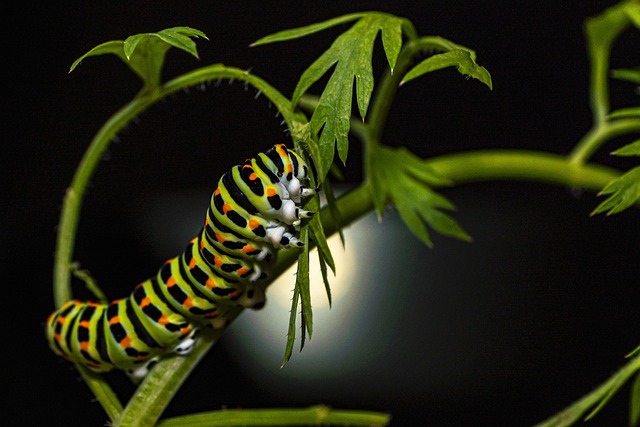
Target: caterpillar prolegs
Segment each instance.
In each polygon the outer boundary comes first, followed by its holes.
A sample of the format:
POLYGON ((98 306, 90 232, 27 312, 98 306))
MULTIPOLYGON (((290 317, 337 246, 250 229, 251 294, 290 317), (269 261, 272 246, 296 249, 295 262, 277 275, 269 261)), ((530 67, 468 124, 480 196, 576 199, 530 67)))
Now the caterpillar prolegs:
POLYGON ((150 363, 169 351, 184 355, 192 349, 197 330, 202 326, 223 327, 228 310, 235 305, 254 308, 263 307, 265 300, 263 281, 278 249, 304 245, 294 234, 301 220, 314 214, 299 207, 303 198, 314 193, 309 187, 309 170, 302 158, 283 144, 278 144, 235 167, 222 176, 212 196, 202 231, 188 245, 182 254, 165 262, 156 275, 137 285, 128 297, 108 303, 69 301, 47 318, 46 333, 50 346, 55 353, 69 360, 86 366, 95 371, 104 372, 114 369, 126 370, 134 379, 145 376, 150 363))

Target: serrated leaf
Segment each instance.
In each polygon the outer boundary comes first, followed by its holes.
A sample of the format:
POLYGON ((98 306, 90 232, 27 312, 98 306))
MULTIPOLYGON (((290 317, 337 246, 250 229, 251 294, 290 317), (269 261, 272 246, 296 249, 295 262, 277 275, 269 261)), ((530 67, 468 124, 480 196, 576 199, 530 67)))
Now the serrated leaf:
POLYGON ((332 306, 332 294, 330 285, 328 277, 327 264, 325 259, 320 251, 318 251, 319 260, 319 264, 323 281, 325 287, 325 291, 327 296, 328 302, 330 309, 332 306))
POLYGON ((190 38, 195 37, 207 38, 203 32, 189 27, 173 27, 154 33, 142 33, 131 36, 123 41, 117 40, 104 43, 95 47, 76 60, 72 65, 69 72, 73 71, 86 57, 107 54, 114 54, 121 58, 142 80, 146 89, 152 89, 158 87, 160 83, 162 69, 166 53, 171 46, 180 49, 198 58, 195 42, 190 38))
POLYGON ((281 365, 282 367, 290 360, 295 342, 296 336, 296 330, 298 310, 298 305, 300 294, 298 287, 294 287, 292 298, 291 308, 289 318, 287 337, 287 343, 286 341, 285 351, 281 365))
POLYGON ((635 378, 632 384, 631 389, 630 395, 629 414, 629 425, 634 427, 640 424, 640 373, 638 373, 635 378))
POLYGON ((592 215, 607 212, 607 215, 616 214, 628 208, 640 200, 640 166, 632 169, 620 177, 607 184, 603 190, 598 194, 603 195, 611 195, 606 199, 592 212, 592 215))
POLYGON ((305 244, 304 248, 300 253, 298 258, 295 288, 299 289, 301 304, 301 341, 300 350, 304 345, 307 331, 311 339, 313 328, 313 315, 311 301, 309 270, 309 249, 308 228, 302 227, 300 234, 300 239, 305 244))
POLYGON ((614 151, 612 154, 619 156, 640 156, 640 140, 638 140, 626 145, 619 149, 614 151))
POLYGON ((447 185, 449 181, 440 177, 427 167, 424 162, 403 147, 397 149, 378 145, 370 146, 365 165, 371 185, 371 197, 380 218, 387 203, 391 202, 395 205, 400 216, 413 234, 430 247, 432 243, 427 227, 427 225, 442 234, 468 241, 470 237, 455 220, 441 210, 454 210, 454 205, 444 197, 431 189, 429 185, 447 185))
POLYGON ((374 43, 378 33, 382 32, 383 47, 390 67, 394 68, 402 43, 401 33, 405 19, 382 13, 370 12, 361 15, 357 22, 348 30, 335 39, 331 47, 320 56, 302 75, 294 91, 292 102, 295 105, 303 94, 331 68, 335 67, 320 97, 318 105, 314 111, 310 122, 313 133, 319 136, 320 163, 323 174, 318 177, 323 182, 324 176, 332 164, 336 148, 342 163, 346 162, 348 150, 348 136, 350 125, 352 98, 355 83, 356 101, 360 116, 365 119, 374 84, 372 65, 372 55, 374 43))
POLYGON ((467 50, 459 49, 455 49, 448 52, 437 54, 425 59, 409 71, 404 77, 401 84, 405 84, 407 82, 425 74, 433 71, 453 66, 457 67, 457 70, 463 75, 477 79, 492 89, 492 81, 489 72, 483 67, 478 65, 467 50))

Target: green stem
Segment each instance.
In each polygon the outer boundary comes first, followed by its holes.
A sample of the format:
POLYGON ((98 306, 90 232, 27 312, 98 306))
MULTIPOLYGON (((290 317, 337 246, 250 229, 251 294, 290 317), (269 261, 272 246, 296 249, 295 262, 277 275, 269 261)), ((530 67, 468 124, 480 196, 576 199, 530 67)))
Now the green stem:
POLYGON ((590 63, 590 101, 594 124, 597 125, 605 121, 610 108, 609 103, 608 75, 611 47, 618 36, 631 23, 624 10, 629 2, 622 2, 606 10, 601 14, 586 20, 585 28, 590 63))
POLYGON ((524 150, 481 150, 440 156, 425 161, 425 165, 431 167, 440 175, 451 180, 456 184, 492 180, 517 180, 541 182, 575 188, 582 188, 593 191, 599 191, 609 182, 621 174, 617 171, 608 167, 591 164, 579 164, 568 161, 566 157, 550 153, 524 150))
MULTIPOLYGON (((221 78, 242 80, 251 84, 263 93, 279 110, 290 126, 296 116, 291 111, 290 101, 263 80, 240 69, 217 64, 192 71, 169 82, 162 87, 155 90, 145 90, 113 115, 101 128, 92 140, 79 165, 64 198, 57 238, 54 263, 53 280, 54 303, 57 308, 72 298, 71 285, 71 273, 73 265, 73 251, 82 203, 87 186, 106 150, 113 139, 126 125, 155 103, 169 95, 185 88, 221 78)), ((83 368, 79 371, 94 394, 112 420, 119 417, 122 407, 116 396, 104 378, 83 368)))
POLYGON ((391 417, 385 414, 363 411, 356 411, 334 410, 325 406, 315 406, 302 409, 279 408, 254 410, 223 410, 185 416, 164 420, 159 423, 159 427, 176 427, 180 426, 191 427, 244 426, 283 426, 306 425, 338 425, 383 426, 388 424, 391 417))
MULTIPOLYGON (((222 335, 225 329, 206 329, 201 332, 194 348, 189 355, 184 357, 176 355, 162 358, 140 385, 122 413, 114 420, 113 427, 148 427, 155 426, 166 407, 170 402, 175 394, 195 367, 222 335)), ((242 307, 236 307, 229 315, 229 325, 242 311, 242 307)))
POLYGON ((628 134, 635 132, 640 132, 640 121, 636 118, 630 118, 628 119, 620 119, 612 121, 604 121, 598 124, 587 133, 584 136, 572 150, 568 157, 572 163, 583 163, 589 159, 604 143, 619 135, 628 134))

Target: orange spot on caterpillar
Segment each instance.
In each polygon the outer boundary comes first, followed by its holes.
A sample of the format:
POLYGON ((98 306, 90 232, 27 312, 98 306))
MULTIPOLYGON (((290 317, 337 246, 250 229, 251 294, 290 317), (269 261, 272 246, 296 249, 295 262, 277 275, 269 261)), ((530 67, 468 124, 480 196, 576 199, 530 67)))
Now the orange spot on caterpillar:
POLYGON ((268 189, 267 187, 266 193, 268 197, 271 197, 277 194, 277 192, 273 187, 269 187, 268 189))
POLYGON ((207 289, 211 289, 216 287, 216 284, 213 278, 209 277, 206 281, 205 285, 207 289))
POLYGON ((86 328, 90 328, 90 322, 86 320, 83 320, 79 322, 79 326, 86 328))
POLYGON ((160 318, 158 320, 158 324, 159 324, 163 326, 169 323, 169 321, 166 315, 162 314, 160 318))
POLYGON ((249 177, 250 180, 253 181, 257 179, 258 179, 258 177, 256 173, 254 172, 255 173, 251 173, 249 177))
POLYGON ((184 336, 188 335, 191 331, 192 329, 189 327, 185 327, 181 329, 181 335, 184 336))
POLYGON ((220 267, 224 264, 219 256, 214 256, 214 263, 216 267, 220 267))
POLYGON ((247 268, 241 268, 237 270, 238 275, 241 276, 242 276, 248 273, 249 269, 247 268))
POLYGON ((66 319, 66 317, 62 316, 60 316, 57 321, 57 323, 61 324, 62 326, 65 323, 66 319))
POLYGON ((233 209, 233 208, 230 204, 226 203, 223 206, 223 213, 226 214, 230 211, 234 210, 233 209))
POLYGON ((120 342, 120 346, 125 349, 131 346, 131 339, 129 336, 125 336, 120 342))
POLYGON ((175 286, 176 284, 176 280, 174 276, 170 276, 167 280, 166 282, 166 286, 169 287, 175 286))
POLYGON ((192 258, 189 263, 188 267, 190 268, 188 269, 193 269, 197 264, 196 258, 192 258))
POLYGON ((253 230, 259 227, 260 225, 259 221, 258 221, 254 219, 250 219, 249 222, 249 226, 251 230, 253 230))
POLYGON ((193 307, 194 304, 192 299, 189 297, 188 297, 184 300, 183 305, 184 307, 189 308, 193 307))
POLYGON ((257 249, 254 246, 250 245, 246 245, 242 248, 242 252, 246 254, 247 253, 249 253, 254 251, 257 249))
POLYGON ((216 188, 215 192, 214 190, 214 195, 217 196, 219 196, 221 192, 219 188, 216 188))
POLYGON ((218 233, 215 234, 216 239, 219 243, 223 243, 225 240, 223 236, 218 233))
POLYGON ((151 300, 148 296, 144 298, 143 299, 140 304, 141 309, 142 308, 146 307, 151 304, 151 300))
POLYGON ((110 318, 108 323, 110 324, 108 325, 114 325, 119 323, 120 321, 119 316, 115 316, 111 318, 110 318))
POLYGON ((90 343, 87 341, 82 341, 78 344, 80 344, 80 349, 87 352, 90 350, 90 343))

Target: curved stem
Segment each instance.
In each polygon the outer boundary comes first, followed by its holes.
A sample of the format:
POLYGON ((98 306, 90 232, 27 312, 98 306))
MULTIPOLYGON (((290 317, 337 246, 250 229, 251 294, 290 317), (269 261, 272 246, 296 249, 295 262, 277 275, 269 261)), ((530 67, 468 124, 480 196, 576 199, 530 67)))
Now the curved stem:
POLYGON ((162 88, 139 95, 119 110, 105 123, 92 140, 79 165, 64 198, 56 245, 54 268, 54 301, 57 308, 71 298, 70 282, 73 250, 80 211, 86 187, 113 138, 130 122, 148 108, 168 95, 192 86, 216 79, 236 79, 248 82, 262 92, 279 110, 289 125, 295 120, 295 115, 291 111, 290 101, 262 79, 243 70, 218 64, 195 70, 166 83, 162 88))
MULTIPOLYGON (((87 186, 106 150, 113 139, 126 125, 155 103, 167 96, 185 88, 221 78, 242 80, 251 84, 263 93, 280 111, 290 127, 296 117, 291 110, 290 101, 262 79, 237 68, 217 64, 192 71, 169 82, 156 90, 142 92, 135 98, 118 111, 101 127, 84 154, 64 198, 56 243, 53 276, 54 305, 58 307, 72 298, 71 285, 71 275, 74 243, 84 195, 87 186)), ((120 417, 122 406, 104 378, 81 367, 79 371, 105 410, 112 420, 120 417)))

